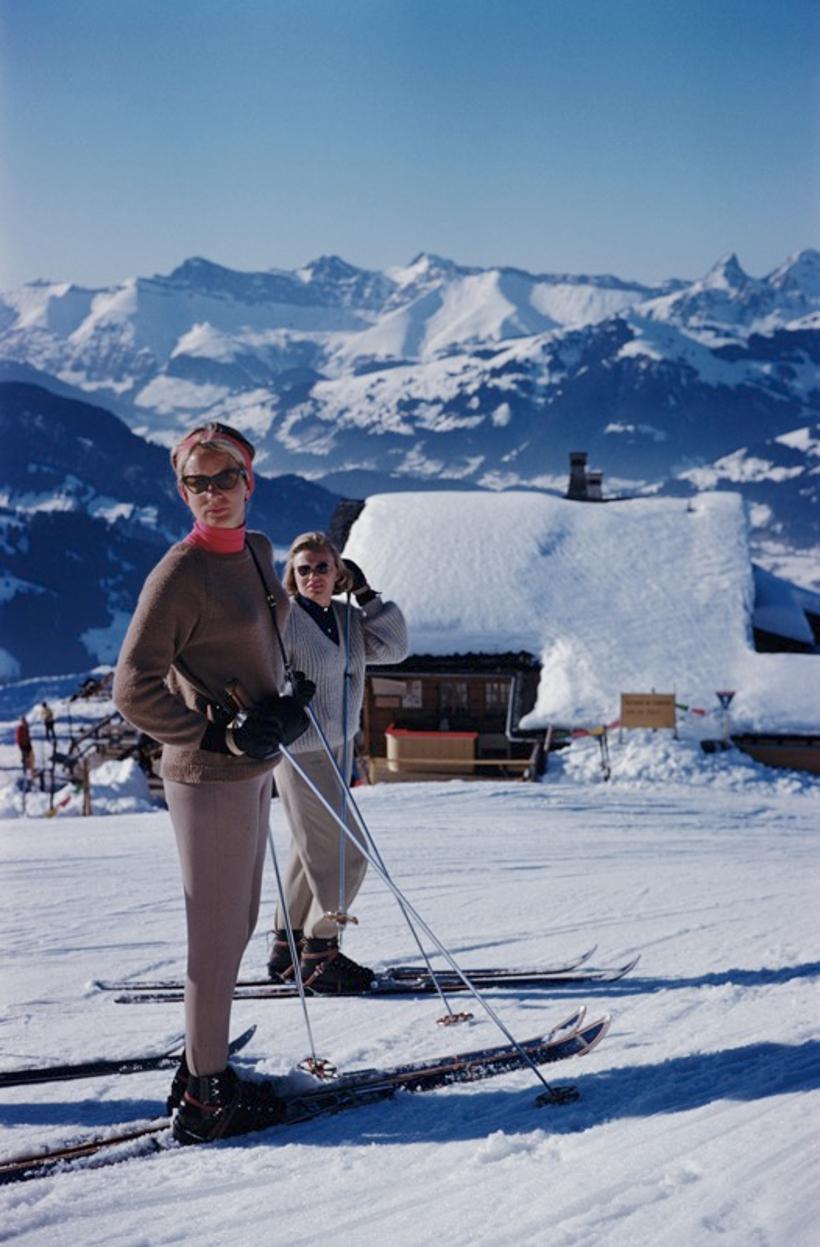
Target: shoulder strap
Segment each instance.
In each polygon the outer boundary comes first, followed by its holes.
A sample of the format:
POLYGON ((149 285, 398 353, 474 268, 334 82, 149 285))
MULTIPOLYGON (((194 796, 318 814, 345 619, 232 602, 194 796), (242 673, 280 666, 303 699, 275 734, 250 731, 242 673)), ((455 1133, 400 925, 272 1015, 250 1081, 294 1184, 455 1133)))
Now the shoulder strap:
POLYGON ((261 564, 250 539, 246 536, 246 545, 251 555, 264 590, 266 601, 268 605, 275 634, 281 654, 286 675, 291 678, 292 670, 289 662, 276 616, 276 597, 270 589, 267 583, 261 564))

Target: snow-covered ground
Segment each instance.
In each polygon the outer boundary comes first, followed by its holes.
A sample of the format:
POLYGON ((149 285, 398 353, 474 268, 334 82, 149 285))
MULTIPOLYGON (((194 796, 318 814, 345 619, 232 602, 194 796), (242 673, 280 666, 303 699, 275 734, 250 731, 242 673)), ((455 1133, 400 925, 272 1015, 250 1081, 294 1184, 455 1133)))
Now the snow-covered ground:
MULTIPOLYGON (((0 1191, 5 1241, 54 1247, 142 1247, 195 1242, 214 1247, 310 1247, 327 1241, 373 1247, 549 1245, 553 1247, 690 1247, 718 1242, 728 1247, 807 1247, 817 1241, 820 1045, 817 1002, 820 948, 816 919, 820 784, 810 777, 766 770, 733 753, 709 757, 660 735, 612 741, 613 779, 602 782, 595 740, 580 740, 539 785, 451 782, 358 789, 359 803, 397 882, 463 964, 531 964, 572 954, 597 941, 599 963, 642 953, 638 968, 620 984, 582 990, 495 992, 493 1006, 520 1038, 545 1030, 581 998, 592 1012, 612 1011, 613 1030, 595 1054, 548 1071, 554 1082, 575 1081, 583 1098, 565 1108, 535 1108, 536 1084, 529 1072, 386 1103, 298 1127, 42 1179, 0 1191)), ((183 904, 168 816, 159 813, 0 820, 4 907, 0 937, 4 958, 0 1066, 129 1054, 170 1044, 181 1029, 180 1005, 120 1006, 90 983, 97 976, 177 975, 184 962, 183 904)), ((498 1042, 489 1020, 441 1030, 436 1000, 319 1000, 310 1011, 318 1051, 345 1070, 498 1042)), ((157 1113, 170 1081, 166 1072, 4 1091, 2 1154, 157 1113)), ((236 1004, 233 1031, 258 1023, 246 1058, 259 1071, 282 1074, 308 1051, 298 1002, 236 1004)), ((347 945, 349 953, 377 964, 409 956, 412 943, 392 898, 371 874, 365 883, 347 945)), ((244 971, 261 972, 274 900, 269 870, 261 926, 248 951, 244 971)), ((275 841, 283 852, 287 834, 276 803, 272 806, 275 841)))

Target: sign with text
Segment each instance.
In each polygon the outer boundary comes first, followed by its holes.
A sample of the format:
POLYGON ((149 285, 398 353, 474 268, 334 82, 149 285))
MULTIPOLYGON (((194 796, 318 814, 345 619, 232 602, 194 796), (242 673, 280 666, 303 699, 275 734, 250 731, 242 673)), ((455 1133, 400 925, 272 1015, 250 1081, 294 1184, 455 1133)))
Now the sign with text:
POLYGON ((676 728, 675 693, 656 693, 621 693, 620 726, 624 728, 676 728))
POLYGON ((393 678, 377 677, 371 677, 371 683, 377 706, 386 707, 400 707, 406 709, 419 709, 423 706, 421 681, 417 679, 407 680, 398 680, 393 678))

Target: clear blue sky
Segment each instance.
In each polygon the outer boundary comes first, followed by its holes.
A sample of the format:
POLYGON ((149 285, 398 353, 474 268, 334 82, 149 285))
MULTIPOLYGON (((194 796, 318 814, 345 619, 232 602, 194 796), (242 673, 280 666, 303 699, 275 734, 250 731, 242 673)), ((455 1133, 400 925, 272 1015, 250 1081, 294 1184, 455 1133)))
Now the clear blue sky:
POLYGON ((820 5, 816 0, 0 0, 0 122, 3 153, 0 287, 40 277, 95 285, 165 271, 194 253, 237 268, 295 267, 325 252, 374 269, 408 261, 422 249, 468 264, 511 264, 537 271, 604 272, 645 280, 700 276, 724 251, 735 250, 749 273, 763 275, 796 249, 820 245, 820 5))

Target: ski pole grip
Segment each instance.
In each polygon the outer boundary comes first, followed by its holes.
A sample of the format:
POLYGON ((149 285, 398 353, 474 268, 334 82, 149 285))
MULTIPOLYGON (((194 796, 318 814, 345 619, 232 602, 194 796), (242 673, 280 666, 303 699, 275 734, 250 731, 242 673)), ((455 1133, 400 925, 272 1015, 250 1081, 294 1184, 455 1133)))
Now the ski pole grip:
POLYGON ((250 708, 252 704, 251 699, 247 691, 239 680, 234 678, 225 685, 225 693, 233 708, 237 711, 246 710, 250 708))

